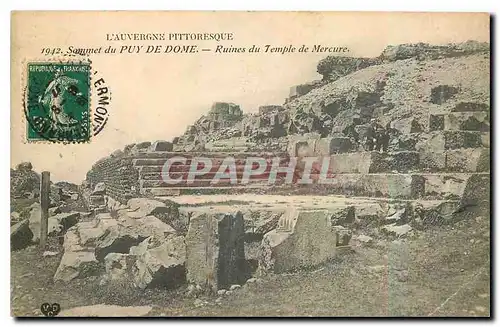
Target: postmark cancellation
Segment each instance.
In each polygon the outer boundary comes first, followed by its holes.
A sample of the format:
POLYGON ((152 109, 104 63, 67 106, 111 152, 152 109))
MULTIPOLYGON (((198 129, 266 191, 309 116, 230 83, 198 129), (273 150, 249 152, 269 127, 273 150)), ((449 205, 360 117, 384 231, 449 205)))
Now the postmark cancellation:
POLYGON ((91 123, 90 119, 91 101, 91 67, 90 62, 65 60, 56 62, 46 61, 36 61, 28 62, 26 66, 26 87, 24 103, 24 110, 26 121, 26 141, 31 142, 45 142, 74 143, 89 142, 91 135, 91 123))

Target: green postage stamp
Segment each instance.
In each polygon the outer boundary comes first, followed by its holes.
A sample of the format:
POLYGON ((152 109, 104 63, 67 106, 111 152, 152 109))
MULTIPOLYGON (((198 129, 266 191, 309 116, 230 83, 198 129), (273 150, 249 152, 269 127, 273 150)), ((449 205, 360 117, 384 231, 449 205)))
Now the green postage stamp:
POLYGON ((91 131, 90 120, 90 76, 91 70, 89 62, 30 62, 27 66, 27 88, 24 108, 27 122, 26 131, 27 142, 42 141, 73 143, 86 142, 90 140, 91 131))

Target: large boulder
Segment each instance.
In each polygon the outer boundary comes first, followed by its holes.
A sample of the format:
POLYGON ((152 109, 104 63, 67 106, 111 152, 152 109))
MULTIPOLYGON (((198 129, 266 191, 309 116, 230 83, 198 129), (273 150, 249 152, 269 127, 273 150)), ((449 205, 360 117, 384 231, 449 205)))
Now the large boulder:
POLYGON ((175 236, 169 238, 160 245, 156 244, 154 237, 148 238, 136 247, 131 248, 130 254, 137 258, 132 268, 132 276, 135 285, 142 289, 157 287, 173 288, 185 282, 186 278, 185 262, 186 260, 186 247, 183 236, 175 236))
POLYGON ((457 87, 449 85, 439 85, 431 89, 430 102, 436 104, 441 105, 454 96, 460 91, 459 87, 457 87))
MULTIPOLYGON (((70 212, 68 213, 63 213, 57 214, 48 218, 48 236, 56 236, 61 234, 77 223, 80 218, 80 212, 70 212)), ((29 223, 29 227, 33 234, 33 242, 38 242, 40 238, 41 224, 41 209, 38 203, 32 207, 30 214, 29 223)))
POLYGON ((259 210, 260 211, 251 212, 248 218, 249 219, 245 219, 245 234, 260 235, 262 236, 268 232, 276 228, 279 220, 283 213, 282 212, 278 212, 259 210))
POLYGON ((103 236, 97 240, 96 245, 95 252, 97 260, 101 262, 105 260, 103 259, 110 253, 128 253, 131 247, 137 245, 148 237, 141 235, 135 230, 122 225, 115 225, 108 228, 103 236))
POLYGON ((122 285, 131 283, 133 277, 132 272, 132 268, 136 262, 137 256, 123 253, 109 253, 104 259, 105 267, 105 271, 104 280, 109 283, 118 282, 122 285))
POLYGON ((10 188, 11 196, 15 198, 35 198, 39 196, 40 190, 40 176, 36 172, 32 171, 31 163, 28 162, 26 163, 19 164, 15 170, 13 169, 10 170, 10 188))
POLYGON ((49 217, 49 219, 54 219, 58 221, 61 226, 62 224, 63 230, 64 231, 65 231, 76 224, 77 224, 80 219, 81 215, 80 212, 70 212, 66 213, 61 213, 54 215, 56 216, 49 217))
POLYGON ((353 206, 343 206, 341 207, 337 207, 328 209, 331 215, 331 218, 330 216, 332 226, 336 226, 340 225, 343 226, 347 226, 351 224, 355 221, 355 207, 353 206))
POLYGON ((93 252, 80 251, 78 252, 65 252, 62 258, 59 266, 54 276, 54 281, 57 282, 57 281, 68 282, 78 277, 82 278, 90 276, 95 275, 99 268, 99 266, 95 256, 93 252))
POLYGON ((345 76, 354 72, 361 69, 374 65, 379 64, 379 58, 358 58, 352 57, 340 56, 334 55, 336 56, 329 56, 319 61, 317 68, 317 72, 322 75, 324 80, 334 81, 341 77, 345 76))
MULTIPOLYGON (((177 231, 154 216, 148 216, 136 219, 128 219, 121 216, 117 224, 111 223, 97 227, 105 230, 103 234, 96 241, 96 247, 95 251, 97 259, 102 262, 108 253, 128 253, 133 246, 136 246, 147 238, 153 236, 157 239, 163 241, 172 235, 176 234, 177 231)), ((100 231, 95 231, 96 235, 100 231)))
POLYGON ((32 170, 33 168, 31 162, 22 162, 16 166, 16 170, 23 172, 27 172, 32 170))
POLYGON ((162 221, 166 223, 170 223, 175 220, 179 219, 179 205, 172 201, 167 200, 161 201, 145 198, 133 198, 127 201, 127 205, 130 209, 127 214, 129 216, 132 218, 141 218, 147 216, 154 216, 162 221))
POLYGON ((64 242, 63 244, 65 252, 86 251, 94 251, 98 242, 104 238, 110 233, 109 229, 113 226, 118 226, 118 221, 114 219, 96 219, 92 221, 81 222, 69 229, 64 236, 64 242))
POLYGON ((241 284, 247 279, 245 258, 244 251, 244 221, 241 212, 229 213, 223 213, 201 212, 191 217, 188 232, 185 239, 187 259, 186 264, 188 281, 214 291, 222 288, 226 288, 233 284, 241 284))
POLYGON ((324 210, 303 210, 292 208, 285 213, 279 221, 278 228, 266 234, 262 242, 262 253, 259 264, 259 268, 264 272, 269 272, 280 273, 297 269, 316 266, 334 258, 336 254, 337 237, 336 233, 337 231, 333 229, 331 212, 324 210))
POLYGON ((10 227, 10 238, 11 250, 16 250, 24 248, 30 244, 34 235, 29 227, 29 219, 25 219, 21 221, 10 227))

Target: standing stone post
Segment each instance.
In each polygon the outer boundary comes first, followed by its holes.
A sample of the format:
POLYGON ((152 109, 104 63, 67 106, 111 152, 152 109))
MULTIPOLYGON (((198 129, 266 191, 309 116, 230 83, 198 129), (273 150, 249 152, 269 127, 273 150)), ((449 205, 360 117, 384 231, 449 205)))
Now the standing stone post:
POLYGON ((50 194, 50 172, 44 171, 41 176, 40 204, 41 208, 41 216, 40 239, 40 249, 45 251, 47 241, 48 227, 48 220, 49 214, 48 212, 50 200, 49 196, 50 194))

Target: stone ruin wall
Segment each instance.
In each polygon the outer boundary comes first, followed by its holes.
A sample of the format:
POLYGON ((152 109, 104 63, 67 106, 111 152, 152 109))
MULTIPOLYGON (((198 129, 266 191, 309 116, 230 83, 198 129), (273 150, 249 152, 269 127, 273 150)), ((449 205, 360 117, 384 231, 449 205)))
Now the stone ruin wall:
POLYGON ((129 199, 137 196, 138 192, 138 173, 133 164, 133 157, 127 156, 109 156, 98 161, 87 174, 87 178, 88 186, 93 190, 98 183, 104 183, 106 187, 106 194, 121 203, 126 203, 129 199))
MULTIPOLYGON (((160 163, 175 152, 224 153, 252 153, 267 152, 295 154, 297 143, 308 143, 313 155, 329 155, 351 153, 355 157, 360 150, 341 132, 355 116, 361 125, 377 115, 391 120, 391 127, 398 135, 390 145, 389 151, 417 151, 422 160, 430 152, 440 151, 448 157, 447 151, 462 148, 489 148, 489 144, 483 142, 479 138, 489 138, 489 108, 487 104, 475 103, 467 104, 486 108, 458 108, 465 102, 458 102, 455 108, 447 109, 451 113, 439 114, 417 113, 407 118, 397 118, 402 108, 393 109, 393 103, 383 103, 380 98, 384 91, 385 83, 377 83, 371 92, 359 90, 350 96, 340 92, 332 99, 322 99, 317 90, 344 76, 368 67, 411 58, 421 61, 456 57, 489 52, 489 43, 466 42, 458 45, 437 46, 422 44, 403 45, 387 47, 378 58, 358 58, 330 56, 318 62, 317 69, 324 79, 293 87, 289 97, 283 105, 260 106, 258 113, 244 114, 238 105, 231 103, 217 102, 213 104, 208 113, 191 125, 184 134, 173 139, 172 143, 166 141, 146 142, 130 145, 97 162, 86 176, 92 190, 99 181, 106 185, 106 194, 124 204, 129 198, 142 194, 143 185, 155 186, 153 181, 142 181, 141 167, 137 165, 138 160, 160 163), (477 145, 462 139, 457 145, 440 143, 435 148, 432 142, 437 137, 449 139, 453 137, 478 137, 477 145), (448 121, 446 128, 445 119, 467 119, 473 113, 473 124, 483 124, 484 129, 476 126, 455 126, 448 121), (329 133, 325 133, 323 126, 329 126, 329 133)), ((432 104, 451 106, 443 97, 449 93, 449 97, 458 92, 445 85, 440 85, 433 88, 428 95, 432 104)), ((413 167, 419 171, 423 170, 420 164, 413 167)))

